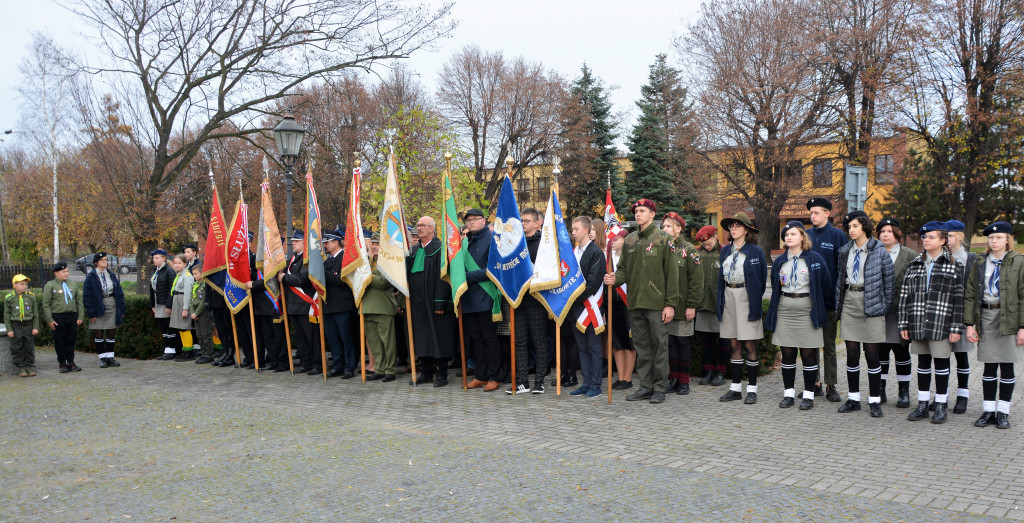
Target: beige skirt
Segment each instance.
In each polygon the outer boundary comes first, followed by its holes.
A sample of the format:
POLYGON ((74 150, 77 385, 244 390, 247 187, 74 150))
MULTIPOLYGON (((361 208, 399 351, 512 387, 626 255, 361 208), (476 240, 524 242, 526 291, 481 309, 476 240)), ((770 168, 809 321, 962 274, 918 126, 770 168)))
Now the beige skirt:
POLYGON ((776 321, 776 329, 772 337, 772 343, 778 347, 817 348, 822 347, 824 338, 822 329, 815 329, 811 316, 812 305, 810 297, 798 298, 782 296, 779 303, 776 321))
POLYGON ((840 330, 839 337, 845 341, 864 343, 884 343, 886 339, 886 321, 884 316, 864 317, 864 292, 846 290, 842 313, 839 320, 840 330))
POLYGON ((738 288, 724 287, 724 304, 720 332, 720 338, 743 340, 758 340, 763 338, 764 334, 761 319, 753 322, 747 320, 749 313, 749 305, 747 293, 745 288, 738 288))
POLYGON ((977 355, 979 363, 1011 363, 1024 360, 1024 346, 1016 345, 1016 335, 1000 335, 999 330, 999 324, 1001 309, 981 309, 982 337, 977 345, 978 351, 977 355))
POLYGON ((947 338, 943 340, 924 340, 911 342, 911 353, 915 355, 930 355, 935 358, 950 358, 952 351, 952 347, 947 338))

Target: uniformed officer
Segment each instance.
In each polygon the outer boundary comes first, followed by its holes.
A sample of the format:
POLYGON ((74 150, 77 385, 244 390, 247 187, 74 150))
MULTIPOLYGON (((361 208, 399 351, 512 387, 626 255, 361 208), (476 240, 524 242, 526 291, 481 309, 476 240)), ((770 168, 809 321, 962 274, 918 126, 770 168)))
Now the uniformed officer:
POLYGON ((55 279, 46 283, 40 297, 43 321, 53 332, 54 345, 59 365, 59 372, 64 373, 82 370, 74 361, 74 351, 77 339, 77 327, 85 322, 86 318, 82 292, 77 283, 68 280, 69 270, 66 262, 60 261, 52 267, 55 279))
POLYGON ((5 296, 4 317, 4 323, 8 328, 8 337, 10 337, 10 350, 14 365, 18 368, 20 377, 35 376, 34 336, 38 334, 39 324, 36 296, 28 290, 29 278, 22 274, 16 274, 11 281, 14 291, 5 296))

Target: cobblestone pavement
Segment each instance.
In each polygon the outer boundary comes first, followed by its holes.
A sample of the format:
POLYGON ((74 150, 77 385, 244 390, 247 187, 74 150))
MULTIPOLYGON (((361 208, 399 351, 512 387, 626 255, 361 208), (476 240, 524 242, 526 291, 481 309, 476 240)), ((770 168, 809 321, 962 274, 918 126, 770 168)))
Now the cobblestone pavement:
POLYGON ((980 371, 968 412, 943 425, 905 421, 907 410, 884 405, 885 417, 873 420, 866 412, 838 415, 836 405, 820 400, 813 411, 780 410, 781 386, 778 374, 761 379, 758 405, 721 404, 716 399, 725 389, 697 386, 688 397, 671 395, 665 404, 627 403, 619 392, 610 407, 605 396, 587 400, 552 393, 527 397, 462 390, 454 379, 448 388, 409 387, 405 379, 385 384, 217 368, 186 363, 123 360, 120 369, 97 369, 94 355, 78 355, 84 372, 58 375, 52 350, 37 351, 38 378, 0 377, 0 487, 4 520, 294 520, 417 521, 482 518, 504 521, 591 520, 775 520, 972 521, 1000 517, 1024 520, 1023 419, 1015 405, 1011 430, 977 429, 971 423, 980 413, 980 371))

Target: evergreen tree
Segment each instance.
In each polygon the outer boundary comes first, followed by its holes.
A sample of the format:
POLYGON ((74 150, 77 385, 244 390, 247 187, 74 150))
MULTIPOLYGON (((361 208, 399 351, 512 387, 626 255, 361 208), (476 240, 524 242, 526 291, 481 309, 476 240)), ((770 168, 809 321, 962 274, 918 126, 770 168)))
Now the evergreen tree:
POLYGON ((560 200, 568 216, 588 215, 602 217, 605 200, 604 190, 610 177, 617 210, 626 202, 619 187, 618 167, 615 161, 618 150, 613 146, 617 135, 614 130, 615 124, 612 117, 612 107, 607 90, 599 78, 594 76, 588 66, 584 63, 579 77, 573 81, 567 106, 563 108, 563 135, 559 154, 563 158, 562 165, 560 200))
POLYGON ((641 88, 641 99, 636 102, 641 112, 628 140, 629 156, 633 169, 624 184, 627 202, 640 198, 648 198, 658 204, 659 212, 674 211, 684 215, 691 224, 703 223, 702 205, 693 180, 692 170, 689 164, 689 153, 693 134, 690 128, 690 107, 686 99, 688 91, 682 86, 679 71, 667 65, 667 55, 659 54, 650 68, 648 84, 641 88))

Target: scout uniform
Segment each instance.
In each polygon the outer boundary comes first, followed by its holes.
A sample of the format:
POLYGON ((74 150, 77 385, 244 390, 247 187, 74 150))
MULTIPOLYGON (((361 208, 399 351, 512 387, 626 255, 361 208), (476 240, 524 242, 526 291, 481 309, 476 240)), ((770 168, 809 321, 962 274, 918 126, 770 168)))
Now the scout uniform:
MULTIPOLYGON (((4 312, 4 323, 7 327, 10 340, 10 350, 14 364, 19 370, 19 377, 36 376, 34 365, 35 360, 34 349, 34 334, 38 333, 40 315, 38 311, 36 297, 32 292, 19 293, 15 291, 10 293, 5 297, 4 312)), ((19 274, 14 276, 12 283, 25 282, 31 281, 26 276, 19 274)))
MULTIPOLYGON (((82 370, 74 362, 74 350, 76 345, 78 324, 86 321, 85 308, 83 302, 83 294, 77 283, 66 280, 62 282, 55 279, 46 283, 39 298, 43 323, 49 325, 56 322, 53 332, 54 345, 61 373, 82 370)), ((52 267, 54 273, 67 269, 67 262, 59 262, 52 267)))
MULTIPOLYGON (((724 382, 726 365, 729 360, 730 350, 729 342, 719 337, 720 325, 717 315, 717 285, 721 264, 719 260, 721 248, 716 240, 716 246, 709 251, 700 248, 699 253, 701 271, 703 275, 703 290, 700 304, 697 309, 695 321, 695 330, 699 335, 703 347, 702 356, 705 374, 699 383, 703 385, 721 386, 724 382)), ((695 239, 701 243, 717 235, 717 227, 707 224, 699 230, 695 239)))
POLYGON ((201 281, 194 281, 190 293, 190 311, 195 317, 194 323, 196 332, 195 345, 200 351, 201 357, 195 361, 198 365, 213 362, 214 348, 212 336, 213 320, 211 312, 207 309, 205 297, 207 286, 201 281))
MULTIPOLYGON (((395 314, 397 310, 397 302, 394 293, 395 289, 376 267, 376 257, 371 261, 373 278, 361 301, 360 310, 364 317, 366 341, 369 346, 375 365, 375 371, 367 377, 367 381, 379 379, 383 381, 391 381, 395 380, 397 351, 396 346, 395 314)), ((379 233, 373 233, 371 240, 375 243, 379 242, 379 233)))
MULTIPOLYGON (((691 354, 691 343, 690 338, 694 333, 694 321, 686 321, 685 310, 691 308, 696 309, 700 307, 703 295, 704 281, 700 258, 695 247, 680 236, 670 244, 670 250, 676 254, 676 265, 678 276, 678 302, 673 321, 668 325, 669 333, 669 379, 666 392, 674 391, 679 395, 685 395, 689 393, 691 354)), ((672 212, 665 214, 664 219, 673 219, 685 228, 686 222, 679 214, 672 212)))

